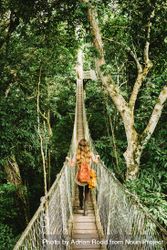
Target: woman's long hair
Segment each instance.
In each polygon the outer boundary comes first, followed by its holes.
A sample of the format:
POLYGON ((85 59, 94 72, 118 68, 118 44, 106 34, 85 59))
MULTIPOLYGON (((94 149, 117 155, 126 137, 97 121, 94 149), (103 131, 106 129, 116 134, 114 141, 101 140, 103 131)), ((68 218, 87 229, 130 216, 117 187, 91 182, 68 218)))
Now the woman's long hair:
POLYGON ((83 162, 87 162, 85 163, 90 164, 91 155, 90 148, 90 147, 87 141, 85 140, 87 139, 81 139, 78 144, 77 152, 76 156, 77 166, 80 167, 83 162))

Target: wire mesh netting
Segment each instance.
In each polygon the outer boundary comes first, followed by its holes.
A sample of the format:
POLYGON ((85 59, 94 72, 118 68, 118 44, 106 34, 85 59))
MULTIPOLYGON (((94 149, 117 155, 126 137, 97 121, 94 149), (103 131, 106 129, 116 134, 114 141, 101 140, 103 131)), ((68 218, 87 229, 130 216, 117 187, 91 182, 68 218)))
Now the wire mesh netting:
MULTIPOLYGON (((107 249, 127 250, 125 249, 136 250, 160 250, 165 249, 164 240, 165 234, 157 225, 150 215, 141 208, 140 204, 131 196, 123 186, 108 169, 104 165, 100 160, 99 163, 93 166, 97 174, 97 188, 93 191, 93 195, 96 197, 97 209, 99 213, 100 219, 104 234, 105 239, 108 242, 107 249)), ((32 219, 14 248, 14 250, 43 250, 45 249, 50 250, 54 249, 61 250, 69 248, 63 241, 70 239, 69 228, 69 221, 72 216, 72 201, 74 197, 75 181, 75 168, 70 168, 67 161, 66 161, 61 171, 57 177, 46 197, 43 197, 41 204, 32 219)), ((83 86, 83 82, 78 79, 77 86, 75 118, 73 136, 69 154, 71 158, 75 155, 78 140, 84 137, 89 141, 93 152, 96 154, 89 132, 84 103, 83 86)))
POLYGON ((32 219, 19 240, 13 250, 19 249, 36 250, 41 250, 46 249, 50 250, 55 249, 66 249, 66 245, 62 242, 68 238, 69 238, 68 231, 68 222, 72 215, 72 198, 74 195, 74 182, 72 181, 74 178, 75 170, 69 168, 66 163, 65 163, 63 168, 52 187, 47 196, 43 198, 39 207, 32 219))
POLYGON ((97 174, 97 188, 94 194, 96 196, 97 204, 98 212, 99 210, 100 220, 103 228, 105 239, 109 240, 108 241, 108 249, 112 249, 123 250, 125 249, 146 250, 146 249, 151 250, 165 249, 165 230, 163 232, 147 212, 143 210, 138 201, 133 198, 125 189, 119 182, 111 172, 106 168, 101 161, 97 166, 93 166, 96 170, 97 174))
MULTIPOLYGON (((103 162, 101 161, 97 164, 93 164, 93 168, 96 170, 97 178, 97 188, 93 192, 93 194, 96 198, 96 207, 99 212, 100 220, 102 226, 105 239, 104 240, 108 242, 107 249, 126 250, 126 249, 145 250, 161 250, 166 249, 167 232, 147 211, 133 195, 129 193, 127 189, 118 181, 114 174, 107 168, 105 166, 103 162)), ((90 143, 93 154, 97 154, 92 141, 89 130, 88 125, 84 103, 83 104, 83 120, 85 131, 85 137, 90 143)))

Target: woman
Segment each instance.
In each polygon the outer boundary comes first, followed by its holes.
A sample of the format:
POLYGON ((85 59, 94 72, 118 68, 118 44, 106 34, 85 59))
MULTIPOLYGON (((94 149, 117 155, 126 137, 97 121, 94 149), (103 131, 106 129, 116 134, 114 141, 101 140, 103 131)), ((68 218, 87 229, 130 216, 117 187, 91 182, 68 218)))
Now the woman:
MULTIPOLYGON (((93 156, 95 155, 91 152, 90 147, 86 139, 81 139, 78 144, 77 150, 76 154, 70 162, 70 166, 74 166, 77 165, 78 169, 76 177, 76 182, 78 186, 79 190, 79 196, 80 208, 83 209, 83 197, 84 187, 85 189, 85 201, 87 201, 89 193, 89 189, 90 190, 87 183, 81 183, 78 179, 78 174, 80 170, 82 164, 86 164, 87 166, 91 167, 92 162, 98 163, 99 155, 93 156)), ((69 158, 68 159, 69 161, 69 158)))

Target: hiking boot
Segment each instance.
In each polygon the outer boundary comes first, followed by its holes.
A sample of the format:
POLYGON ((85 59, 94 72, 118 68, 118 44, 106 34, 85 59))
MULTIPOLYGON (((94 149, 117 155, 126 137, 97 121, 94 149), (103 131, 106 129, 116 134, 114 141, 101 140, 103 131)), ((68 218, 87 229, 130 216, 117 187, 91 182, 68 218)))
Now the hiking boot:
POLYGON ((87 210, 84 212, 84 216, 87 216, 88 215, 88 211, 87 210))
POLYGON ((83 203, 80 203, 80 209, 83 210, 83 203))

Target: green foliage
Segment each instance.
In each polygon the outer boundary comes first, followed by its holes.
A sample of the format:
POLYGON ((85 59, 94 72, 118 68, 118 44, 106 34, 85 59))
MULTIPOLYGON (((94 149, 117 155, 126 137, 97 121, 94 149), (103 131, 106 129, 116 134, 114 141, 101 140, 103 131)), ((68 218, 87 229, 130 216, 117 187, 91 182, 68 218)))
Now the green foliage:
POLYGON ((15 242, 15 237, 12 230, 8 225, 4 224, 1 224, 0 222, 0 249, 3 250, 12 250, 13 248, 13 246, 15 242))
POLYGON ((5 223, 9 222, 14 225, 16 219, 18 215, 18 207, 16 204, 16 190, 15 186, 14 186, 10 184, 1 184, 0 187, 0 221, 1 223, 5 223))
POLYGON ((126 146, 126 140, 124 132, 124 128, 121 120, 112 103, 107 96, 105 96, 101 89, 100 83, 94 82, 89 81, 86 85, 86 98, 85 105, 86 103, 88 121, 90 130, 91 136, 94 141, 95 146, 97 151, 101 158, 110 169, 115 172, 118 178, 122 181, 124 180, 125 164, 124 159, 122 154, 125 150, 126 146), (113 135, 116 139, 115 143, 113 140, 113 135), (111 124, 114 127, 112 132, 111 124), (116 144, 114 147, 114 143, 116 144), (112 124, 109 123, 112 122, 112 124), (114 131, 114 136, 113 134, 114 131))
MULTIPOLYGON (((19 1, 3 1, 0 5, 0 12, 2 19, 0 22, 0 55, 2 59, 0 62, 0 83, 1 95, 0 108, 1 122, 1 144, 0 177, 0 188, 1 192, 0 201, 0 215, 2 219, 0 223, 6 225, 2 231, 2 247, 6 246, 6 249, 10 249, 8 238, 4 238, 3 234, 7 233, 11 239, 11 246, 12 240, 11 231, 15 236, 23 231, 24 224, 19 217, 23 211, 22 205, 18 198, 15 190, 9 190, 11 185, 7 183, 4 171, 3 166, 7 158, 14 154, 20 169, 22 180, 27 190, 30 216, 33 215, 39 204, 40 198, 43 194, 43 175, 39 136, 37 130, 38 125, 37 120, 37 86, 40 78, 40 110, 45 116, 49 110, 51 115, 50 123, 53 130, 53 135, 52 140, 48 140, 48 134, 45 130, 44 137, 44 146, 48 147, 51 153, 52 179, 54 182, 55 176, 62 166, 66 154, 70 143, 73 124, 73 119, 68 115, 69 110, 74 113, 75 100, 74 102, 74 80, 73 73, 76 51, 78 44, 74 37, 75 28, 70 23, 71 14, 70 11, 74 11, 74 7, 75 3, 71 2, 66 10, 66 4, 46 1, 32 1, 28 4, 24 1, 19 1), (62 12, 66 12, 65 16, 62 12)), ((40 115, 41 128, 45 119, 40 115)))
POLYGON ((167 176, 166 171, 160 170, 162 171, 157 171, 156 167, 151 168, 151 167, 146 170, 142 170, 140 177, 134 181, 128 182, 126 184, 130 191, 138 195, 139 198, 142 204, 144 204, 148 209, 148 210, 153 216, 156 219, 165 227, 167 227, 166 207, 167 207, 166 195, 163 191, 163 186, 165 185, 166 187, 167 180, 167 176))
POLYGON ((52 155, 54 155, 54 158, 52 158, 53 164, 53 173, 52 175, 53 177, 58 173, 62 166, 65 158, 69 149, 70 143, 71 143, 73 127, 74 120, 75 100, 75 81, 72 75, 71 78, 67 77, 63 78, 56 78, 56 83, 54 87, 53 88, 52 93, 55 93, 50 103, 52 111, 54 115, 53 134, 51 150, 52 150, 52 155), (63 89, 62 87, 63 84, 63 89))
MULTIPOLYGON (((45 116, 49 110, 51 116, 49 121, 54 135, 49 140, 48 131, 43 132, 44 138, 44 145, 48 147, 51 153, 51 161, 52 183, 61 168, 69 147, 72 135, 75 105, 75 73, 74 68, 76 61, 76 52, 79 45, 84 41, 89 43, 93 40, 86 16, 87 5, 74 0, 66 1, 38 1, 6 0, 0 2, 0 12, 1 16, 0 25, 0 90, 1 142, 0 149, 1 153, 0 168, 0 249, 12 249, 13 240, 23 229, 19 216, 22 211, 16 193, 15 187, 7 182, 3 167, 7 158, 14 154, 20 169, 23 182, 27 189, 30 207, 30 215, 32 215, 38 206, 40 198, 43 194, 43 175, 39 136, 37 130, 38 125, 37 118, 37 86, 40 79, 40 111, 45 116), (78 32, 78 41, 75 35, 76 27, 82 23, 84 28, 78 32)), ((149 16, 155 5, 155 12, 151 34, 150 47, 150 57, 154 65, 144 84, 135 107, 135 124, 137 131, 141 132, 145 128, 159 92, 166 80, 166 27, 167 14, 164 1, 148 1, 124 0, 111 4, 111 1, 92 1, 97 7, 100 16, 99 21, 102 32, 107 66, 103 67, 104 74, 110 73, 127 101, 129 98, 136 75, 136 67, 133 59, 127 50, 128 46, 137 53, 141 63, 143 63, 142 53, 146 38, 145 33, 149 16)), ((122 121, 111 101, 104 95, 100 82, 87 81, 86 86, 86 108, 91 135, 95 143, 96 149, 107 166, 114 172, 120 180, 124 182, 125 163, 123 155, 127 146, 125 133, 122 121)), ((166 201, 166 189, 167 181, 166 170, 167 166, 166 159, 166 112, 164 111, 158 126, 142 157, 140 177, 136 181, 127 183, 127 187, 138 195, 143 202, 160 222, 162 225, 166 225, 165 211, 166 201)), ((85 48, 86 58, 85 70, 95 67, 93 59, 97 52, 92 45, 85 48)), ((43 129, 44 118, 40 115, 40 124, 43 129)))
POLYGON ((164 111, 161 118, 160 122, 156 129, 155 133, 151 139, 142 157, 141 162, 141 169, 140 174, 138 179, 132 182, 128 182, 126 185, 131 191, 138 195, 141 201, 148 209, 153 216, 165 227, 167 227, 166 206, 167 208, 167 189, 166 191, 167 183, 167 155, 166 144, 167 128, 166 121, 165 116, 166 118, 166 112, 164 111))
POLYGON ((9 147, 11 150, 10 154, 15 153, 19 150, 23 151, 26 150, 30 152, 35 147, 37 143, 37 139, 33 133, 34 129, 34 126, 33 121, 35 118, 34 108, 31 101, 27 100, 22 90, 18 87, 13 87, 9 96, 5 99, 1 99, 1 114, 2 120, 1 129, 1 138, 3 142, 1 145, 1 152, 4 158, 5 157, 9 155, 9 147), (22 144, 23 140, 24 142, 24 147, 22 144))
POLYGON ((22 220, 19 218, 22 218, 22 212, 19 205, 19 201, 16 192, 17 191, 15 186, 9 183, 6 184, 1 182, 5 180, 4 179, 2 175, 0 181, 0 249, 3 250, 8 250, 13 249, 13 245, 15 244, 18 234, 24 229, 24 224, 22 220))

